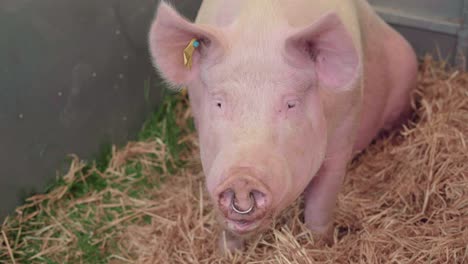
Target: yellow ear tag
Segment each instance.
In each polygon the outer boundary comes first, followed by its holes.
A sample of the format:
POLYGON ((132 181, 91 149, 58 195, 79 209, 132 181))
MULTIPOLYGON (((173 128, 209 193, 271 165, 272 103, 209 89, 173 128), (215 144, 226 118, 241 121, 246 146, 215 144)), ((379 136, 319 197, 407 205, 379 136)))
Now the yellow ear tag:
POLYGON ((183 52, 184 60, 184 65, 189 69, 191 69, 192 65, 192 60, 193 54, 196 48, 200 47, 200 43, 197 39, 193 38, 184 50, 183 52))
MULTIPOLYGON (((200 46, 200 42, 195 38, 190 41, 190 42, 184 50, 183 53, 184 62, 184 66, 190 70, 192 66, 192 60, 193 54, 196 48, 197 48, 200 46)), ((185 86, 182 91, 182 95, 185 96, 187 92, 185 86)))

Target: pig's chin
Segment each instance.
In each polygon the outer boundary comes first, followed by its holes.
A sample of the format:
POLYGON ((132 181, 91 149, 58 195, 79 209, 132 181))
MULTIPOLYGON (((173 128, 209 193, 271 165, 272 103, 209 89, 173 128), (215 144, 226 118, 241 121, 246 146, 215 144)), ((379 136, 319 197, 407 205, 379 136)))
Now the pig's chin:
POLYGON ((233 234, 239 236, 246 237, 254 235, 263 232, 268 229, 270 221, 266 219, 256 220, 239 220, 223 218, 222 221, 224 228, 233 234))
POLYGON ((254 235, 261 233, 265 231, 270 227, 272 218, 267 215, 260 217, 249 219, 249 217, 237 216, 232 217, 228 217, 221 212, 217 216, 218 221, 223 228, 230 233, 237 236, 247 238, 254 235))

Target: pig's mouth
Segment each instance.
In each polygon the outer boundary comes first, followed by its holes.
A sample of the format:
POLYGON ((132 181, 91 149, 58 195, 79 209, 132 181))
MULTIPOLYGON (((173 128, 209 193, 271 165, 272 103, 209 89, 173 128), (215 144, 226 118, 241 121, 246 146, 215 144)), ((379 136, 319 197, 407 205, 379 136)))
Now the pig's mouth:
POLYGON ((247 236, 254 235, 260 233, 265 230, 269 227, 270 220, 266 215, 262 217, 257 217, 252 219, 240 218, 235 217, 233 218, 223 217, 222 221, 227 229, 231 232, 240 236, 247 236))
POLYGON ((235 233, 242 235, 247 234, 253 232, 258 229, 262 221, 254 220, 238 220, 226 219, 226 224, 229 230, 235 233))

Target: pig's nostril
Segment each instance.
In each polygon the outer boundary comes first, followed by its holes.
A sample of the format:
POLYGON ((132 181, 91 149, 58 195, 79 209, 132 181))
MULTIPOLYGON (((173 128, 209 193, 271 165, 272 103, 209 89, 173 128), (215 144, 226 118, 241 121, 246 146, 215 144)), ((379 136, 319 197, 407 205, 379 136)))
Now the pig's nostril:
POLYGON ((255 202, 255 206, 258 208, 262 208, 266 206, 266 195, 263 193, 255 190, 251 192, 251 196, 252 196, 255 202))
POLYGON ((219 203, 222 207, 227 208, 231 205, 233 200, 235 196, 234 191, 231 189, 229 189, 223 192, 219 195, 219 203))
POLYGON ((249 197, 250 203, 249 207, 245 210, 239 209, 239 208, 236 204, 236 198, 235 195, 231 201, 231 208, 237 213, 243 215, 248 214, 253 211, 254 208, 256 204, 254 194, 251 192, 250 191, 249 197))

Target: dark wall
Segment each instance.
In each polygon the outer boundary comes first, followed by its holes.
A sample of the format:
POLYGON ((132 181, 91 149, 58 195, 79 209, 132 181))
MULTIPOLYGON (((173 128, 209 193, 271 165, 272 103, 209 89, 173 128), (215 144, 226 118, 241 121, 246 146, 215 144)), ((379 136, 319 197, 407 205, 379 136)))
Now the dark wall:
POLYGON ((465 58, 468 54, 468 0, 404 0, 369 0, 377 12, 388 22, 406 37, 420 55, 431 53, 435 59, 441 59, 453 64, 464 68, 468 65, 465 58))
POLYGON ((459 39, 456 35, 447 34, 428 30, 421 30, 420 28, 391 24, 398 32, 404 36, 415 49, 419 57, 422 57, 427 54, 432 54, 435 59, 440 59, 448 61, 449 63, 456 64, 457 47, 459 39))
MULTIPOLYGON (((0 2, 0 218, 10 212, 26 195, 44 190, 46 184, 53 180, 59 170, 66 168, 65 157, 72 152, 83 158, 93 159, 104 144, 121 144, 135 137, 143 122, 159 103, 161 87, 152 67, 147 45, 147 34, 157 1, 150 0, 4 0, 0 2)), ((193 18, 200 1, 173 1, 183 13, 193 18)))

